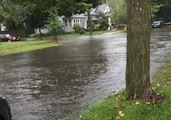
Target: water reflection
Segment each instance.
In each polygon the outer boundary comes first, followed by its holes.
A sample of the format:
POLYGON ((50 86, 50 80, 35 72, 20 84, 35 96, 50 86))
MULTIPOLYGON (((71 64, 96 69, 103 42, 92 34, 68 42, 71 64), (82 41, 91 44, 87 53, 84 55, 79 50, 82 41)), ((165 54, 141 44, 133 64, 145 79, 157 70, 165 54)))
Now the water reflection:
MULTIPOLYGON (((108 34, 98 35, 93 37, 85 36, 78 37, 73 39, 80 41, 73 44, 65 45, 21 54, 6 56, 0 58, 0 91, 1 95, 6 96, 9 100, 12 110, 13 120, 42 120, 46 119, 50 120, 65 119, 69 115, 74 114, 78 112, 87 105, 94 101, 106 96, 125 87, 125 75, 126 33, 115 33, 113 34, 108 34)), ((171 49, 170 36, 167 35, 165 29, 156 29, 153 33, 151 49, 151 72, 154 73, 164 60, 170 56, 171 56, 171 49)))

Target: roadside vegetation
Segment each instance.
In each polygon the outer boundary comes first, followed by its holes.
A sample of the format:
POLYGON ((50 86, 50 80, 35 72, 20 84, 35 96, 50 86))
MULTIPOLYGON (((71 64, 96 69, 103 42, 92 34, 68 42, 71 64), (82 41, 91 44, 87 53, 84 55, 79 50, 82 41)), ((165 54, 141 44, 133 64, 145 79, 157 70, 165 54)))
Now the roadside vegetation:
POLYGON ((0 56, 3 56, 13 54, 21 53, 35 50, 46 48, 55 46, 67 43, 68 42, 70 41, 59 41, 59 44, 56 44, 56 42, 54 42, 46 40, 35 40, 33 41, 26 41, 10 42, 0 42, 0 56))
MULTIPOLYGON (((93 31, 93 35, 103 34, 106 33, 118 32, 122 31, 120 32, 125 32, 125 30, 121 30, 113 29, 112 30, 100 31, 93 31)), ((75 36, 73 35, 79 35, 81 34, 79 33, 73 32, 69 32, 71 33, 65 33, 58 36, 71 36, 69 35, 73 36, 71 35, 75 36)), ((91 33, 86 31, 82 34, 80 35, 89 35, 87 36, 91 35, 89 34, 91 33)))
POLYGON ((125 91, 120 92, 116 95, 110 96, 99 102, 92 105, 86 110, 82 112, 79 116, 77 116, 76 120, 169 120, 171 116, 171 73, 171 62, 167 64, 160 68, 160 70, 152 77, 153 83, 153 89, 158 92, 156 93, 165 97, 165 100, 158 103, 153 103, 153 101, 149 102, 145 102, 140 100, 133 100, 129 101, 125 99, 125 91))
MULTIPOLYGON (((72 32, 67 32, 59 34, 56 36, 60 38, 60 37, 67 36, 69 37, 70 36, 81 36, 79 35, 86 36, 90 36, 90 32, 88 31, 86 31, 82 34, 78 33, 74 31, 72 32)), ((93 31, 93 35, 97 35, 106 33, 121 32, 126 32, 126 27, 123 29, 116 29, 101 31, 93 31)), ((49 34, 42 34, 42 38, 45 39, 49 39, 47 38, 51 37, 55 40, 53 35, 49 34)), ((40 39, 40 35, 38 34, 32 34, 28 37, 31 38, 35 38, 40 39)))

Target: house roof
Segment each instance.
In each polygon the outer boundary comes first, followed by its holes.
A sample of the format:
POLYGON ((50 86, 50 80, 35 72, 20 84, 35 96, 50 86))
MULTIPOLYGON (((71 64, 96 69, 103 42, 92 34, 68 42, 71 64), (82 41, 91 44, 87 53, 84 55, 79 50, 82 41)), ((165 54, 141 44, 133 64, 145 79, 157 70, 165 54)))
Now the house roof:
POLYGON ((99 11, 104 12, 106 8, 108 5, 106 4, 101 4, 103 5, 98 5, 96 11, 99 11))
MULTIPOLYGON (((90 11, 90 15, 92 16, 96 16, 103 15, 107 17, 107 16, 111 16, 111 8, 106 4, 101 4, 103 5, 99 5, 95 8, 91 8, 90 11)), ((89 14, 86 12, 85 15, 86 16, 89 14)))
POLYGON ((96 9, 96 13, 102 12, 100 13, 105 13, 105 11, 108 6, 107 4, 101 4, 103 5, 98 5, 96 9))
POLYGON ((91 16, 91 20, 95 21, 98 20, 100 20, 95 16, 91 16))
POLYGON ((75 14, 77 15, 72 15, 72 18, 84 18, 88 17, 84 14, 75 14))
POLYGON ((109 13, 105 13, 106 18, 107 17, 111 16, 111 12, 107 12, 109 13))
POLYGON ((96 14, 96 9, 95 8, 91 8, 90 11, 91 16, 92 15, 96 15, 97 13, 96 14))

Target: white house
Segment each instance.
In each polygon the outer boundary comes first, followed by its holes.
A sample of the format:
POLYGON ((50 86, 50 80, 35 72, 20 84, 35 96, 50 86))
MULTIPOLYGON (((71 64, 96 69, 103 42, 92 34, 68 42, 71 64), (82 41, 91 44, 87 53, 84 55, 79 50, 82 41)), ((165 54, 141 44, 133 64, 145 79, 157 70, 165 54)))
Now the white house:
POLYGON ((65 31, 68 32, 73 31, 73 29, 74 25, 78 25, 85 29, 87 29, 87 23, 88 19, 86 15, 84 14, 74 14, 76 15, 72 15, 71 18, 61 17, 64 19, 62 20, 65 26, 65 31))
MULTIPOLYGON (((65 28, 65 29, 67 32, 72 31, 73 31, 73 29, 74 25, 78 25, 85 29, 87 29, 88 18, 88 14, 86 13, 82 14, 75 14, 73 15, 69 18, 62 16, 63 21, 65 28)), ((90 11, 91 20, 95 23, 98 23, 100 19, 105 18, 108 20, 108 23, 111 28, 111 8, 106 4, 101 4, 103 5, 99 5, 95 8, 92 8, 90 11)))
POLYGON ((96 12, 100 20, 100 17, 103 17, 107 19, 108 21, 109 26, 111 27, 112 23, 111 22, 111 6, 110 8, 107 4, 103 4, 98 6, 97 5, 96 12))

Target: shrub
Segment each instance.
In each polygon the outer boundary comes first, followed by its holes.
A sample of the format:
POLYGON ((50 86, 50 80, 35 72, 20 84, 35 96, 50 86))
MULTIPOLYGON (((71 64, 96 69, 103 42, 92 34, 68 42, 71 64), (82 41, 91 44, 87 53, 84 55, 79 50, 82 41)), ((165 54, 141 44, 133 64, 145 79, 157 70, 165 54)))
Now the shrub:
POLYGON ((100 24, 99 28, 101 29, 99 30, 107 30, 109 25, 108 26, 108 21, 105 19, 101 19, 99 23, 100 24))
POLYGON ((85 33, 85 31, 82 27, 78 25, 74 25, 74 27, 73 28, 76 33, 83 34, 85 33))
POLYGON ((100 31, 100 24, 96 24, 94 27, 94 31, 100 31))
POLYGON ((81 34, 85 34, 85 30, 82 29, 79 33, 81 34))

